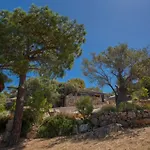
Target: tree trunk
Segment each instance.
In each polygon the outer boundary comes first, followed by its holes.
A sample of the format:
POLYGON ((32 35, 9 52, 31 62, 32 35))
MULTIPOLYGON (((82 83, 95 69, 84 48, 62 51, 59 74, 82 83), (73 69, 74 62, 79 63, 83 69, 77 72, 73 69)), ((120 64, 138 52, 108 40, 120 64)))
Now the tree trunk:
POLYGON ((26 79, 26 75, 20 75, 19 78, 19 84, 17 96, 16 105, 15 114, 14 118, 13 127, 10 138, 9 138, 8 142, 8 146, 11 146, 17 144, 19 141, 21 131, 22 123, 23 111, 24 101, 25 91, 24 84, 26 79))
POLYGON ((121 102, 127 102, 128 98, 127 97, 127 88, 123 87, 119 87, 118 90, 117 103, 118 106, 121 102))

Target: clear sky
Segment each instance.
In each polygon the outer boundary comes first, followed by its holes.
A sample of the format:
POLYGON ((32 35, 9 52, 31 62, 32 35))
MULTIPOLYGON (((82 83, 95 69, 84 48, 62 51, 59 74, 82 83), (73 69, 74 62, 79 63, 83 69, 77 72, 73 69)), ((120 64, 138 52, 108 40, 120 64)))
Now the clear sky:
MULTIPOLYGON (((99 52, 106 49, 109 46, 114 46, 120 43, 127 43, 130 47, 135 48, 141 48, 150 45, 150 0, 0 0, 0 10, 5 9, 12 11, 15 8, 20 7, 24 9, 24 10, 28 10, 31 4, 35 4, 39 6, 43 6, 48 5, 50 9, 62 15, 68 16, 71 19, 76 19, 79 23, 84 24, 87 32, 86 42, 83 46, 83 53, 81 57, 75 61, 74 66, 72 70, 67 72, 65 77, 60 81, 65 81, 71 78, 76 78, 78 77, 84 79, 87 87, 93 86, 88 81, 83 75, 81 69, 81 63, 83 58, 89 58, 91 52, 99 52)), ((106 86, 103 90, 107 92, 111 90, 106 86)), ((14 83, 18 81, 16 79, 14 83)))

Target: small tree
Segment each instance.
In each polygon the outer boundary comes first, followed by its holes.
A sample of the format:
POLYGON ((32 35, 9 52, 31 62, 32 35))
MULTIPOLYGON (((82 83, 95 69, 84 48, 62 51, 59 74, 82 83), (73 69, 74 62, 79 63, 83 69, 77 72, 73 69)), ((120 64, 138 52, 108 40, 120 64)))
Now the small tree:
POLYGON ((33 5, 32 5, 28 12, 26 12, 21 9, 15 9, 13 12, 1 10, 0 13, 0 69, 6 69, 11 72, 15 73, 19 78, 19 83, 16 104, 15 114, 12 133, 8 144, 11 145, 16 144, 19 140, 21 128, 22 121, 25 91, 24 85, 26 80, 26 76, 29 71, 38 71, 40 75, 44 74, 50 77, 59 77, 63 76, 66 69, 71 69, 75 58, 79 57, 82 52, 81 46, 85 39, 85 33, 84 26, 77 24, 75 20, 71 21, 66 17, 61 16, 56 13, 52 12, 48 7, 41 7, 39 8, 33 5))
POLYGON ((97 55, 94 52, 92 55, 92 60, 84 59, 83 62, 83 71, 84 75, 88 77, 92 82, 96 82, 100 86, 104 86, 106 85, 110 87, 115 94, 116 98, 116 101, 117 107, 120 102, 123 102, 127 100, 128 86, 134 79, 137 79, 137 70, 136 65, 149 57, 146 50, 145 49, 141 50, 139 50, 129 49, 127 45, 125 44, 120 44, 120 45, 113 47, 108 47, 106 51, 104 51, 97 55), (117 82, 115 86, 113 85, 114 81, 117 82))
POLYGON ((79 89, 84 89, 85 87, 85 83, 82 79, 78 78, 74 78, 69 80, 68 79, 68 83, 70 83, 74 86, 79 89))
POLYGON ((56 103, 57 100, 58 102, 59 95, 57 91, 57 86, 54 82, 49 79, 48 79, 41 77, 39 78, 31 78, 26 81, 26 87, 25 104, 26 106, 30 106, 31 109, 36 112, 37 116, 46 112, 49 113, 49 111, 52 106, 52 104, 56 103))
POLYGON ((77 101, 76 105, 77 109, 79 112, 80 113, 86 118, 86 117, 90 117, 88 116, 92 113, 93 109, 93 105, 90 97, 86 96, 87 97, 82 97, 77 101))

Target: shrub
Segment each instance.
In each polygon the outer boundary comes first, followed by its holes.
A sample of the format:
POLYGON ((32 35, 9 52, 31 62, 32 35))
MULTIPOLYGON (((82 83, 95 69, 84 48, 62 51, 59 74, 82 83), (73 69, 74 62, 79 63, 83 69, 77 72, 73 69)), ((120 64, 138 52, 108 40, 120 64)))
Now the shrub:
POLYGON ((35 111, 33 111, 30 109, 25 109, 23 115, 22 124, 21 135, 22 137, 26 137, 27 133, 32 129, 32 125, 37 122, 37 118, 38 119, 35 111))
POLYGON ((6 111, 5 105, 6 103, 6 95, 4 93, 0 93, 0 113, 6 111))
POLYGON ((116 112, 117 111, 115 106, 111 105, 105 105, 107 106, 103 106, 98 113, 101 114, 108 112, 116 112))
POLYGON ((150 104, 145 104, 143 107, 143 109, 150 110, 150 104))
POLYGON ((148 97, 149 95, 148 96, 149 92, 148 94, 148 89, 147 89, 144 87, 142 87, 142 88, 132 93, 132 100, 136 100, 149 98, 148 97))
POLYGON ((0 132, 4 132, 6 127, 6 125, 9 119, 9 115, 7 111, 3 111, 5 112, 1 112, 0 115, 0 132))
POLYGON ((117 109, 118 111, 122 112, 126 111, 124 112, 128 111, 131 111, 142 110, 144 109, 140 106, 136 104, 127 102, 124 102, 120 103, 117 109))
POLYGON ((46 118, 43 122, 38 131, 38 136, 44 138, 50 138, 58 136, 67 135, 71 135, 73 132, 73 128, 75 124, 75 120, 74 119, 67 116, 61 115, 62 114, 55 116, 46 118))
POLYGON ((88 117, 92 112, 93 110, 93 105, 90 97, 86 96, 87 97, 81 97, 78 101, 77 100, 76 107, 80 114, 81 113, 84 117, 88 117))

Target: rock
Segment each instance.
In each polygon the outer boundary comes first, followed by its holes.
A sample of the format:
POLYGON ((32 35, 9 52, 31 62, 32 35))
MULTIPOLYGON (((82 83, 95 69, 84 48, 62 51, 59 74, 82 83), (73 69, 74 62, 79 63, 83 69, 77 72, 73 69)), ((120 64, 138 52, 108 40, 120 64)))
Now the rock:
POLYGON ((138 119, 142 119, 143 116, 139 110, 137 113, 138 114, 136 114, 138 119))
POLYGON ((98 126, 99 124, 99 122, 97 118, 91 118, 91 122, 94 126, 98 126))
POLYGON ((87 124, 83 124, 79 125, 79 132, 82 133, 87 132, 89 129, 89 125, 87 124))
POLYGON ((130 126, 129 125, 128 122, 123 120, 119 120, 118 123, 122 125, 122 126, 126 128, 130 126))
POLYGON ((125 112, 123 112, 119 114, 120 118, 120 119, 125 120, 127 119, 127 113, 125 112))
POLYGON ((143 118, 148 118, 149 116, 149 112, 148 111, 144 111, 143 116, 143 118))
POLYGON ((95 129, 91 132, 87 133, 87 135, 85 136, 92 138, 103 138, 110 134, 110 133, 115 132, 119 132, 117 131, 122 130, 122 125, 120 124, 111 124, 109 125, 95 129))
POLYGON ((128 113, 128 118, 132 119, 135 118, 136 118, 136 116, 135 112, 131 112, 133 111, 129 112, 128 113))
POLYGON ((108 121, 103 121, 99 123, 101 124, 100 125, 101 127, 104 126, 108 125, 108 121))

